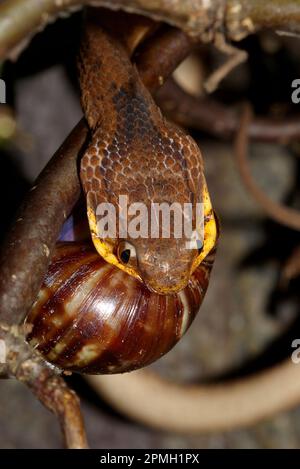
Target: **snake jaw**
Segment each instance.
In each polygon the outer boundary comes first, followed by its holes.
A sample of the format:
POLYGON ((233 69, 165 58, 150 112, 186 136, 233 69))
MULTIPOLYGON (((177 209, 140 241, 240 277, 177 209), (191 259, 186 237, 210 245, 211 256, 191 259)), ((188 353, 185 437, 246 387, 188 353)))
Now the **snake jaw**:
POLYGON ((191 272, 193 273, 196 269, 201 263, 216 246, 218 241, 218 226, 217 222, 211 202, 206 182, 204 179, 203 184, 203 195, 204 213, 204 231, 203 248, 193 263, 191 272))
POLYGON ((105 261, 117 267, 123 271, 136 278, 142 282, 142 278, 136 270, 131 267, 127 265, 122 264, 115 253, 115 242, 108 239, 103 240, 99 235, 97 229, 97 223, 95 214, 92 208, 88 206, 87 212, 90 229, 92 240, 96 250, 105 261))
POLYGON ((178 293, 184 289, 187 285, 189 281, 189 276, 186 276, 186 278, 172 286, 168 285, 164 285, 163 283, 158 283, 153 280, 144 281, 144 282, 149 290, 154 293, 162 295, 172 295, 178 293))

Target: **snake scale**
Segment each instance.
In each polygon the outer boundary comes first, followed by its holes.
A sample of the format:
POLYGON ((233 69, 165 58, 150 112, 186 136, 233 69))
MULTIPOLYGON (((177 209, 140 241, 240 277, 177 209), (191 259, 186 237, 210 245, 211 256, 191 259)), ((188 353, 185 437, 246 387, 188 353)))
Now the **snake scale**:
POLYGON ((149 92, 140 79, 136 68, 130 60, 128 51, 115 34, 105 28, 89 13, 85 25, 78 62, 83 108, 87 121, 92 133, 91 142, 82 158, 80 174, 86 198, 89 223, 94 245, 104 259, 144 282, 150 290, 164 294, 174 293, 184 288, 187 284, 193 271, 213 248, 216 240, 216 226, 203 171, 203 163, 200 151, 194 140, 182 130, 164 118, 149 92), (158 237, 120 237, 120 226, 114 237, 104 239, 97 225, 97 208, 99 204, 109 202, 120 211, 119 195, 127 197, 128 205, 140 203, 147 207, 150 215, 152 203, 178 203, 182 206, 188 202, 193 208, 193 223, 195 223, 195 205, 203 202, 205 214, 205 239, 201 249, 186 249, 186 237, 176 237, 172 231, 169 238, 163 237, 161 231, 158 237))

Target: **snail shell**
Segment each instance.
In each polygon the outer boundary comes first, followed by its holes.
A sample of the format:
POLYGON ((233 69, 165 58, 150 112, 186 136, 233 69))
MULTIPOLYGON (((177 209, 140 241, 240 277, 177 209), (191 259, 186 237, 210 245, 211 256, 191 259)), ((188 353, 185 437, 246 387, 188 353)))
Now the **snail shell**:
POLYGON ((207 288, 214 255, 210 254, 200 265, 193 274, 187 287, 179 293, 171 295, 160 295, 149 291, 143 283, 103 260, 90 243, 59 243, 37 299, 27 319, 27 323, 32 324, 32 330, 26 339, 37 348, 47 361, 64 370, 93 374, 118 373, 134 370, 149 364, 168 352, 186 332, 198 311, 207 288))

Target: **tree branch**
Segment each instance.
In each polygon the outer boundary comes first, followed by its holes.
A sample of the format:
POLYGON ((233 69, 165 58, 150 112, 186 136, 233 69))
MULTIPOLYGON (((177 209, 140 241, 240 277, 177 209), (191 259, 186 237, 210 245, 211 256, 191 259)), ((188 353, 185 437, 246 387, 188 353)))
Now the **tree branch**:
MULTIPOLYGON (((237 108, 226 106, 212 98, 206 96, 198 98, 187 93, 172 79, 169 79, 156 95, 156 99, 159 105, 167 116, 182 126, 191 128, 206 132, 218 138, 226 139, 230 139, 236 135, 240 125, 240 113, 237 108)), ((247 128, 248 135, 251 140, 267 142, 275 142, 283 144, 287 144, 292 141, 300 139, 300 115, 290 117, 286 116, 280 120, 266 117, 254 117, 247 128)))
POLYGON ((43 404, 59 418, 67 448, 86 448, 87 444, 83 422, 78 399, 75 393, 68 388, 62 377, 57 375, 57 370, 47 364, 43 358, 26 343, 26 326, 20 326, 32 304, 35 300, 51 257, 62 224, 72 209, 80 194, 80 186, 77 170, 78 155, 86 139, 87 128, 84 119, 76 127, 40 175, 25 201, 2 249, 0 269, 0 338, 5 346, 5 363, 0 365, 0 377, 14 377, 28 386, 43 404))
POLYGON ((280 224, 299 231, 300 229, 300 211, 285 206, 278 202, 273 201, 263 190, 258 187, 253 177, 249 166, 248 155, 249 131, 247 130, 250 124, 252 117, 252 112, 249 106, 246 106, 242 114, 240 128, 235 143, 235 158, 238 170, 245 187, 255 200, 266 213, 271 218, 280 224))
POLYGON ((243 35, 243 27, 246 35, 253 29, 254 30, 270 28, 296 34, 300 33, 300 0, 273 0, 269 1, 253 0, 235 0, 228 2, 229 8, 231 8, 231 14, 228 14, 227 19, 227 27, 230 32, 231 38, 237 40, 241 37, 235 24, 236 21, 242 26, 241 31, 241 35, 243 35))
MULTIPOLYGON (((21 382, 28 386, 45 407, 56 415, 59 420, 65 440, 66 447, 76 449, 87 448, 87 443, 82 415, 81 414, 79 400, 75 393, 69 389, 64 380, 53 368, 46 364, 44 360, 38 353, 33 351, 31 346, 25 342, 26 328, 15 326, 10 327, 6 325, 0 324, 0 338, 5 339, 6 353, 5 373, 9 376, 14 376, 21 382)), ((4 366, 2 370, 4 373, 4 366)))
POLYGON ((1 320, 9 324, 21 324, 36 298, 43 278, 50 261, 63 222, 68 216, 80 195, 80 187, 77 169, 77 163, 78 155, 86 139, 87 131, 85 121, 81 121, 72 132, 65 142, 57 152, 38 178, 21 207, 7 239, 1 248, 0 259, 0 308, 1 320))
POLYGON ((182 29, 188 34, 204 42, 213 41, 217 32, 222 33, 229 40, 238 40, 262 28, 272 28, 294 33, 300 33, 300 0, 274 0, 270 1, 250 0, 117 0, 59 0, 6 0, 0 6, 0 58, 14 57, 27 43, 36 32, 42 30, 47 24, 63 14, 69 13, 86 5, 101 6, 113 9, 121 9, 145 15, 157 20, 164 21, 182 29))

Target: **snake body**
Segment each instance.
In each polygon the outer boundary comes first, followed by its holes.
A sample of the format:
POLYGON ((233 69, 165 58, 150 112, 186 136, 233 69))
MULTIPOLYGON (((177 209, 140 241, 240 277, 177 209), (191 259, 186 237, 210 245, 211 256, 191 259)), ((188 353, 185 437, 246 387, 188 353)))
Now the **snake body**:
MULTIPOLYGON (((82 104, 87 121, 92 133, 92 139, 82 159, 81 166, 81 181, 86 195, 88 216, 92 236, 96 249, 108 261, 143 281, 151 290, 160 293, 173 293, 182 289, 187 285, 191 274, 215 244, 216 236, 215 222, 204 177, 201 153, 195 141, 183 131, 165 119, 141 80, 135 66, 131 63, 127 49, 111 31, 106 30, 89 15, 83 36, 79 60, 79 74, 82 93, 82 104), (187 250, 185 237, 177 238, 171 230, 170 238, 163 238, 161 231, 158 237, 141 237, 134 239, 129 236, 121 237, 119 226, 116 236, 104 239, 97 225, 97 208, 99 204, 109 202, 120 211, 119 196, 127 196, 127 205, 143 203, 148 209, 150 226, 151 203, 181 204, 190 203, 193 208, 193 223, 195 223, 195 203, 204 203, 206 219, 205 241, 200 251, 195 248, 187 250), (124 263, 122 253, 125 249, 130 254, 124 263)), ((128 214, 128 224, 134 218, 128 214)))

